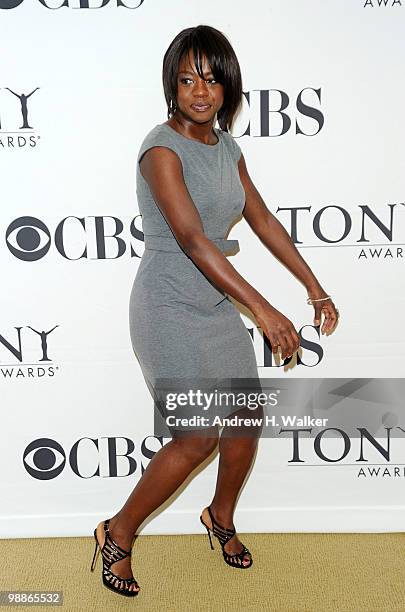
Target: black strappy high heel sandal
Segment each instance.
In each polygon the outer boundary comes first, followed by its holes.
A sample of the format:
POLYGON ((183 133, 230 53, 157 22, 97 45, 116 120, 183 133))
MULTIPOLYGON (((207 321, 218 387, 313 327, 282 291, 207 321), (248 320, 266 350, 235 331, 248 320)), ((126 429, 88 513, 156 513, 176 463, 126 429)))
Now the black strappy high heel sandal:
POLYGON ((224 549, 225 544, 235 535, 236 531, 235 529, 228 529, 221 526, 216 522, 212 514, 210 507, 208 505, 207 509, 211 519, 212 525, 212 530, 207 526, 203 520, 202 515, 200 516, 200 520, 207 530, 207 532, 212 550, 214 550, 211 538, 211 533, 218 539, 221 545, 224 559, 226 563, 232 567, 243 569, 246 569, 252 566, 253 560, 250 552, 243 544, 243 550, 239 553, 231 554, 227 553, 224 549), (246 554, 250 555, 250 562, 247 566, 243 564, 243 560, 246 554))
POLYGON ((105 519, 104 524, 105 542, 101 549, 97 539, 96 528, 94 531, 94 537, 96 542, 94 554, 90 570, 94 571, 99 552, 101 551, 103 563, 102 581, 105 587, 115 592, 125 596, 132 597, 138 595, 140 589, 136 590, 130 588, 131 584, 140 587, 134 578, 122 578, 114 574, 110 569, 112 564, 125 558, 131 555, 131 551, 126 551, 113 540, 109 534, 109 525, 110 519, 105 519))

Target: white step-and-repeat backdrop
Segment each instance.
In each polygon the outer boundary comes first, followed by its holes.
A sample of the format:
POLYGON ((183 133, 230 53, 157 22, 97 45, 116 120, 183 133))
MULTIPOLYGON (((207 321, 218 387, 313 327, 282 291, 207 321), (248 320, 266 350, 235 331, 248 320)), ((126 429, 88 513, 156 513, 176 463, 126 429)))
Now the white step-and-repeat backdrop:
MULTIPOLYGON (((404 314, 405 168, 404 2, 389 0, 263 0, 192 3, 177 0, 0 0, 0 59, 1 291, 0 348, 1 419, 0 536, 90 535, 96 523, 116 512, 163 441, 153 436, 153 403, 130 343, 128 309, 130 291, 143 251, 142 223, 135 198, 135 165, 138 148, 147 131, 167 118, 161 81, 162 56, 180 29, 205 23, 225 32, 234 47, 243 73, 244 105, 232 131, 244 153, 249 172, 270 210, 288 230, 300 251, 342 314, 336 332, 325 338, 313 324, 313 307, 306 305, 306 290, 265 248, 242 218, 228 237, 239 239, 240 253, 229 258, 241 274, 294 323, 302 338, 300 354, 285 364, 275 361, 251 317, 241 314, 252 336, 262 377, 282 379, 361 379, 350 402, 353 422, 374 411, 373 437, 386 447, 388 429, 392 435, 390 453, 384 454, 369 442, 353 437, 345 451, 342 437, 322 439, 322 452, 308 435, 300 440, 300 462, 295 462, 292 435, 262 438, 253 471, 240 497, 236 521, 239 531, 396 531, 405 527, 404 451, 393 429, 405 426, 387 379, 404 377, 405 337, 404 314), (377 379, 385 379, 385 392, 376 399, 377 379)), ((200 532, 199 510, 210 501, 214 488, 218 456, 144 526, 144 533, 200 532)), ((344 394, 337 393, 333 408, 345 412, 344 394)))

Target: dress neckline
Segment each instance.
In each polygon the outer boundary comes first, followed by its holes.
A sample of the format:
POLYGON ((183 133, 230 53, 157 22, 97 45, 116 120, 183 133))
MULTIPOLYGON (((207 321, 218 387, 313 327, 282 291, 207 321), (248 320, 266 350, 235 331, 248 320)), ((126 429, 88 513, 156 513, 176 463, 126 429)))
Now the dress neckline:
POLYGON ((181 138, 186 140, 197 144, 207 148, 214 148, 214 149, 219 146, 221 141, 220 132, 217 128, 214 127, 213 129, 218 139, 217 143, 213 144, 207 144, 197 140, 189 138, 178 132, 168 124, 166 123, 162 123, 161 126, 164 126, 169 129, 172 133, 176 134, 181 138))

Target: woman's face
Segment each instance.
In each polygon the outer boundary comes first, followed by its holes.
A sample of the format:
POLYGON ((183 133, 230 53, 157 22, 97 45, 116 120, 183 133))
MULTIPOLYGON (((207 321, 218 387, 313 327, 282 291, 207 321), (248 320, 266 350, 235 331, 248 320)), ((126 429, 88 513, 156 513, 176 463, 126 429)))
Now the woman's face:
POLYGON ((177 81, 177 108, 182 114, 193 122, 200 123, 211 122, 223 104, 224 98, 224 87, 214 79, 211 69, 205 56, 202 57, 202 70, 205 78, 203 80, 198 74, 194 62, 194 56, 191 49, 189 54, 180 60, 177 81))

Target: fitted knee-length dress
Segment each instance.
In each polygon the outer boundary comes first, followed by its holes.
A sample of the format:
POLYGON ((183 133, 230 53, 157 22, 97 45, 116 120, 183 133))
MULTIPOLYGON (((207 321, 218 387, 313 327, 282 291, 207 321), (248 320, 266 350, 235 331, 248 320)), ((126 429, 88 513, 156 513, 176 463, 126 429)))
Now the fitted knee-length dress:
POLYGON ((147 183, 141 174, 139 163, 147 150, 155 146, 162 146, 173 150, 180 158, 185 183, 202 220, 205 233, 226 255, 239 247, 238 241, 225 239, 232 223, 240 216, 245 204, 245 194, 239 175, 237 164, 242 150, 230 134, 216 127, 217 143, 211 146, 189 138, 177 132, 166 123, 156 125, 146 136, 139 149, 136 168, 136 187, 139 210, 141 215, 145 249, 137 270, 130 295, 129 314, 131 342, 149 388, 153 395, 157 379, 250 379, 259 380, 256 358, 252 339, 237 309, 226 293, 212 283, 182 249, 154 199, 147 183))

